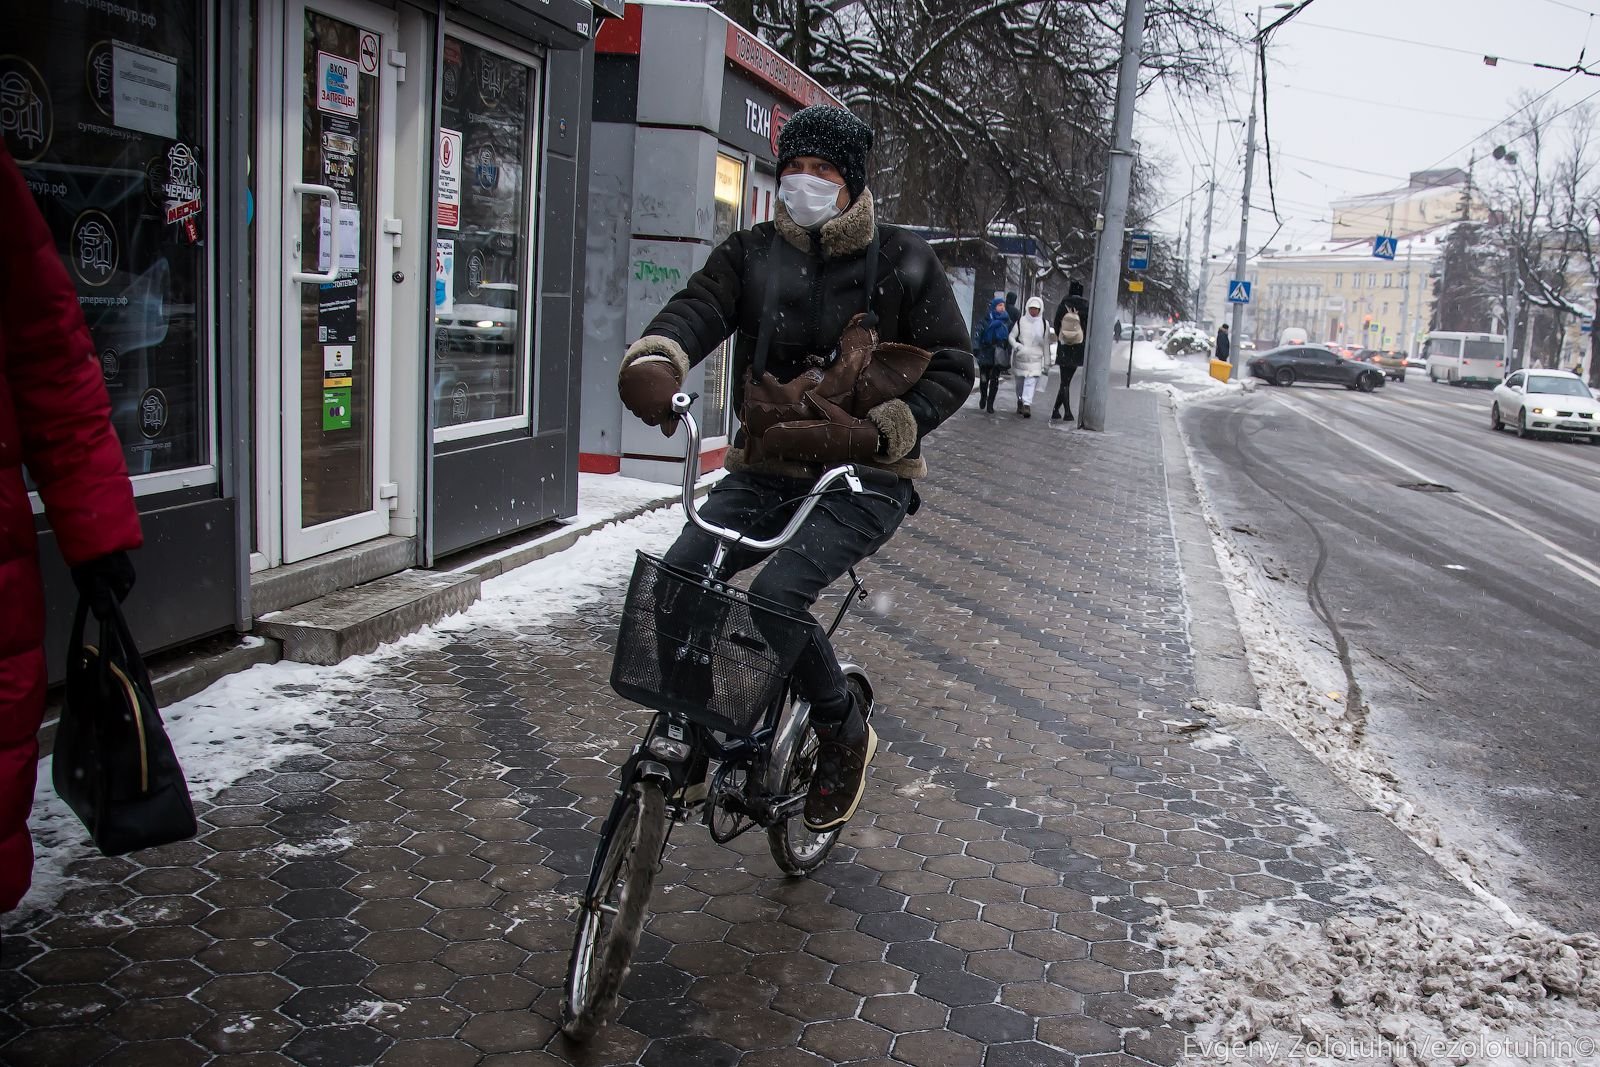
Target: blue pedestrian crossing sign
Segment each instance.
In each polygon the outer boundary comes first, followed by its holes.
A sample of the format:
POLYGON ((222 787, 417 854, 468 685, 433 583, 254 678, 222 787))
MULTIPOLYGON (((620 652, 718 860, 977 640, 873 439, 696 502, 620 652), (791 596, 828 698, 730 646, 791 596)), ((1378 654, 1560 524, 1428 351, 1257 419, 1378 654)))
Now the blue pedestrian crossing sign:
POLYGON ((1240 304, 1250 304, 1252 286, 1251 282, 1240 279, 1234 279, 1229 282, 1227 299, 1229 303, 1240 304))
POLYGON ((1397 239, 1393 235, 1375 236, 1372 255, 1377 258, 1388 260, 1394 260, 1396 256, 1397 239))

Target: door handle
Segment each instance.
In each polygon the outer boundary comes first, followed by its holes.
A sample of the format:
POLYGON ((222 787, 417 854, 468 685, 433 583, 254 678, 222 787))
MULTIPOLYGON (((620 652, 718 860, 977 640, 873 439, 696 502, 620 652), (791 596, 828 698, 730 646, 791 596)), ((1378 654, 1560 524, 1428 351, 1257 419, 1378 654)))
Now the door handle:
MULTIPOLYGON (((296 183, 291 187, 298 198, 310 195, 326 199, 329 205, 329 268, 326 272, 314 271, 296 271, 291 274, 291 281, 302 283, 330 283, 338 280, 340 255, 339 238, 338 195, 334 189, 326 185, 307 183, 296 183)), ((318 229, 320 239, 320 219, 318 229)))

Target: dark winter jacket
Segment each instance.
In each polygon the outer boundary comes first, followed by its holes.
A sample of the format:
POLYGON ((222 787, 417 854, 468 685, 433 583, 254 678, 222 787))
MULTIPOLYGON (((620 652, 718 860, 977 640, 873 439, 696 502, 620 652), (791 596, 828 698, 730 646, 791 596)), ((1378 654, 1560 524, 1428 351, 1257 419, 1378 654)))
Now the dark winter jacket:
POLYGON ((987 319, 980 322, 974 333, 974 353, 977 365, 983 367, 1009 363, 1007 359, 1002 358, 1002 352, 1009 349, 1009 334, 1013 324, 1009 316, 1009 310, 1002 310, 1003 301, 996 299, 991 305, 987 319))
MULTIPOLYGON (((646 355, 668 356, 682 378, 729 337, 735 335, 733 373, 735 411, 743 411, 743 386, 758 343, 771 253, 780 258, 776 307, 766 370, 781 381, 789 381, 808 367, 808 357, 832 354, 849 319, 867 308, 866 256, 876 220, 871 192, 865 190, 850 208, 813 234, 794 223, 780 201, 776 220, 734 234, 713 251, 705 264, 656 316, 624 358, 623 367, 646 355)), ((972 389, 974 368, 964 321, 948 279, 930 247, 921 238, 899 227, 882 225, 873 305, 880 340, 906 343, 931 352, 931 360, 920 379, 902 396, 879 405, 868 414, 890 449, 872 462, 906 478, 926 474, 920 439, 959 409, 972 389)), ((817 470, 801 464, 761 460, 760 469, 814 478, 817 470)), ((725 460, 729 470, 747 466, 742 429, 725 460)))
POLYGON ((1225 362, 1230 360, 1231 346, 1229 329, 1220 326, 1216 334, 1213 358, 1225 362))
POLYGON ((110 407, 98 359, 73 286, 21 172, 0 141, 0 318, 0 855, 0 912, 14 908, 31 883, 32 848, 26 823, 33 800, 38 759, 37 736, 45 701, 44 604, 33 515, 23 477, 25 464, 38 488, 64 561, 73 566, 141 544, 141 532, 122 450, 110 421, 110 407))
POLYGON ((1089 306, 1087 300, 1081 296, 1068 295, 1061 300, 1055 310, 1053 324, 1056 334, 1060 334, 1061 324, 1066 312, 1069 307, 1076 311, 1086 341, 1075 345, 1057 344, 1056 363, 1058 367, 1075 369, 1084 365, 1087 339, 1089 330, 1089 306))

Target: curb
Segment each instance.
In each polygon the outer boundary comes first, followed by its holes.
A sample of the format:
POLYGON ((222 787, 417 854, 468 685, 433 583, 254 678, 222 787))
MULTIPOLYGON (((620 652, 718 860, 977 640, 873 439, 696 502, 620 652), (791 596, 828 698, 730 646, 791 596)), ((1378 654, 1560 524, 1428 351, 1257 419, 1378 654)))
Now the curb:
POLYGON ((1201 495, 1174 404, 1165 395, 1159 404, 1162 450, 1169 502, 1191 620, 1190 646, 1194 649, 1197 696, 1215 705, 1213 712, 1225 728, 1271 776, 1289 788, 1298 800, 1334 830, 1340 841, 1369 864, 1384 882, 1464 900, 1475 899, 1429 853, 1354 792, 1283 727, 1265 720, 1225 717, 1226 705, 1259 709, 1259 695, 1249 670, 1243 637, 1218 562, 1208 507, 1201 495))

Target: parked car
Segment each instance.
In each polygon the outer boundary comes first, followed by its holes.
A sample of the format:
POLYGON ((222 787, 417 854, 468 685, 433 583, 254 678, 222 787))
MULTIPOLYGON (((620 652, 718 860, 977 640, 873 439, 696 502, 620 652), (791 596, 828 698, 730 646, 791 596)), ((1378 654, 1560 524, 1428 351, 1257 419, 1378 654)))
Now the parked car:
POLYGON ((1494 388, 1490 417, 1490 428, 1497 431, 1510 424, 1523 439, 1540 434, 1559 434, 1588 439, 1591 443, 1600 444, 1600 404, 1580 377, 1567 371, 1531 369, 1514 372, 1494 388))
POLYGON ((1289 345, 1271 350, 1248 360, 1246 365, 1252 375, 1285 388, 1299 382, 1319 382, 1343 385, 1347 388, 1370 392, 1382 386, 1385 380, 1382 370, 1354 361, 1342 359, 1327 347, 1314 345, 1289 345))
POLYGON ((1370 350, 1361 351, 1358 357, 1370 364, 1381 369, 1386 378, 1403 382, 1410 363, 1409 358, 1399 352, 1370 350))

